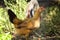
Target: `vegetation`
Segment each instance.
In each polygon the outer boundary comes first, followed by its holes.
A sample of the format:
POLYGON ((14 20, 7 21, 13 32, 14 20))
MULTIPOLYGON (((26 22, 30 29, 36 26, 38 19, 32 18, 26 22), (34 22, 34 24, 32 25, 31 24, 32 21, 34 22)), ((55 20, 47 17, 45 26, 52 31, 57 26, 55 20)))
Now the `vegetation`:
MULTIPOLYGON (((59 15, 60 11, 60 7, 59 9, 57 6, 54 6, 50 7, 46 8, 46 9, 42 14, 41 28, 37 29, 40 30, 37 32, 41 32, 41 36, 45 36, 44 35, 46 36, 47 35, 51 36, 49 35, 55 36, 53 35, 57 36, 60 35, 60 13, 59 15), (43 29, 44 29, 44 30, 43 31, 43 29)), ((0 40, 11 40, 11 36, 12 37, 10 33, 11 32, 13 32, 14 28, 14 26, 11 22, 10 24, 8 13, 7 15, 7 11, 2 8, 0 8, 0 40)), ((16 14, 18 18, 24 20, 25 16, 26 7, 27 3, 26 0, 5 0, 5 3, 7 6, 8 7, 16 14)), ((36 31, 35 30, 35 32, 36 32, 36 31)))
MULTIPOLYGON (((7 11, 2 8, 0 8, 0 40, 11 40, 11 36, 12 37, 10 33, 10 31, 11 33, 13 29, 14 30, 13 27, 14 29, 14 26, 11 22, 10 24, 8 13, 7 15, 7 11)), ((27 3, 26 4, 25 0, 5 0, 5 3, 7 6, 8 7, 17 15, 17 17, 23 20, 25 17, 25 13, 24 15, 26 7, 27 3)))

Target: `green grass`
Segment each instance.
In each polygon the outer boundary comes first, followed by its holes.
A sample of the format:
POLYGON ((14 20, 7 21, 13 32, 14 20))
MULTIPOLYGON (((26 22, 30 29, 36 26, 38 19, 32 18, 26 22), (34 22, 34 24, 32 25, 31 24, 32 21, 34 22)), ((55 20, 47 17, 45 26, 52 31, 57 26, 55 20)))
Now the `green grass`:
POLYGON ((4 33, 0 34, 0 40, 11 40, 11 36, 10 33, 4 33))

